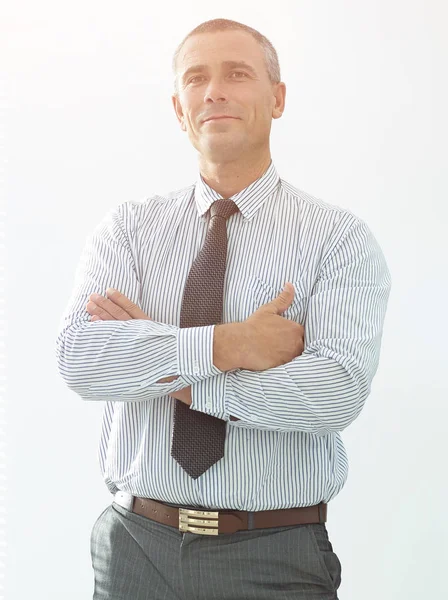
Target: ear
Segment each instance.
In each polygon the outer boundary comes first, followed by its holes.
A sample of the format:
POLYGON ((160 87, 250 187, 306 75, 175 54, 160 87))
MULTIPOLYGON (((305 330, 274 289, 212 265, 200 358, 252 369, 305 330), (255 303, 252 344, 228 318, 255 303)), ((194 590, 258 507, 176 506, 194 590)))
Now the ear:
POLYGON ((274 95, 276 101, 272 111, 272 118, 277 119, 281 117, 284 111, 285 105, 286 90, 286 86, 283 82, 279 82, 274 88, 274 95))
POLYGON ((181 125, 182 130, 186 131, 186 127, 184 121, 184 117, 182 109, 182 107, 178 98, 174 95, 172 95, 172 102, 175 113, 177 118, 181 125))

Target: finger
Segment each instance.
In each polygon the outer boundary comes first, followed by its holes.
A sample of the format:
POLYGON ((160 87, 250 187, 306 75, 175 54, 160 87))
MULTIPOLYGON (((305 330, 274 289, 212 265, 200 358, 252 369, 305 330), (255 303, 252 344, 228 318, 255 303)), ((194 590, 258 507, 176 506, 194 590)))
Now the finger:
POLYGON ((86 309, 89 314, 98 316, 101 320, 115 320, 115 317, 105 310, 102 307, 91 301, 86 304, 86 309))
POLYGON ((112 288, 107 288, 106 293, 108 298, 115 304, 120 307, 128 314, 134 319, 139 319, 152 320, 147 314, 142 311, 139 307, 123 294, 116 290, 112 288))
POLYGON ((108 319, 125 320, 131 320, 132 316, 127 313, 127 312, 110 300, 98 294, 91 294, 90 299, 92 300, 87 305, 87 307, 91 306, 93 314, 97 314, 103 318, 103 315, 109 315, 108 319))
POLYGON ((90 319, 90 321, 101 321, 101 318, 99 316, 95 315, 93 315, 90 319))

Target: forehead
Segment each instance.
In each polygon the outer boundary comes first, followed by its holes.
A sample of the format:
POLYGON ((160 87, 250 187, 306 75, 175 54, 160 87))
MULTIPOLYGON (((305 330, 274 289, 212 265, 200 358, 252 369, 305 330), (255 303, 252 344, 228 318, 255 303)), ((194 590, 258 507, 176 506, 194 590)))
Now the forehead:
POLYGON ((244 61, 258 70, 263 67, 264 56, 261 48, 257 41, 249 34, 243 31, 219 31, 215 32, 198 34, 194 35, 187 40, 183 46, 178 59, 178 68, 180 73, 197 64, 219 64, 229 61, 239 62, 244 61))

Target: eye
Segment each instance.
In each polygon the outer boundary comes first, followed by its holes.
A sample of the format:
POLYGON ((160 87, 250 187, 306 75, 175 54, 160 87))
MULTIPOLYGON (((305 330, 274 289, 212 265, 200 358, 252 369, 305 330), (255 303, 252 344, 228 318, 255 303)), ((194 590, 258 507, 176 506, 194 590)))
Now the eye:
MULTIPOLYGON (((244 77, 247 77, 247 74, 243 72, 237 72, 235 71, 230 74, 232 75, 244 75, 244 77)), ((194 83, 194 80, 199 78, 203 76, 194 76, 187 82, 190 83, 194 83)), ((241 77, 237 77, 237 79, 239 78, 241 77)))

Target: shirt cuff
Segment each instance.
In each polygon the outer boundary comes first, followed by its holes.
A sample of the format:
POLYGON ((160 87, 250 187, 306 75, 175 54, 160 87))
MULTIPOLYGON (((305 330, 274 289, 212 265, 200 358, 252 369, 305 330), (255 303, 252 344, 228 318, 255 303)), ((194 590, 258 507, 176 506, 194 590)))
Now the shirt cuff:
POLYGON ((216 367, 213 363, 213 341, 215 324, 201 327, 179 328, 177 334, 177 363, 178 367, 177 372, 187 383, 192 384, 203 381, 205 379, 226 373, 216 367))
POLYGON ((225 410, 225 392, 227 372, 223 372, 222 374, 199 382, 191 386, 191 400, 190 409, 202 412, 224 420, 229 420, 229 416, 225 410))

